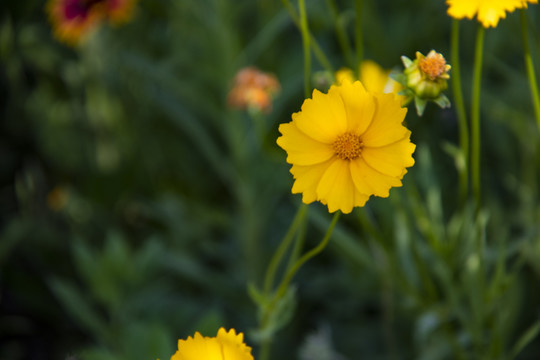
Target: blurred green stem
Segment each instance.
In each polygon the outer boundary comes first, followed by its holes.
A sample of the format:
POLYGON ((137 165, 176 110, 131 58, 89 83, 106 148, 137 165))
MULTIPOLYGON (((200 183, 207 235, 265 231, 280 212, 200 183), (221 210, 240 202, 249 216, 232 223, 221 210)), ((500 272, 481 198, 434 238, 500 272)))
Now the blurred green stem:
POLYGON ((528 30, 528 24, 525 9, 521 9, 520 13, 521 21, 521 26, 523 42, 524 50, 524 58, 531 91, 531 95, 533 103, 536 120, 539 129, 540 131, 540 102, 537 83, 530 49, 527 28, 528 30))
POLYGON ((348 65, 351 69, 354 68, 354 63, 351 46, 346 32, 343 23, 340 18, 339 10, 335 0, 327 0, 327 4, 330 9, 332 16, 333 20, 338 41, 348 65))
POLYGON ((480 101, 481 83, 483 48, 485 30, 481 24, 479 23, 476 41, 475 55, 473 76, 472 91, 471 120, 471 152, 471 165, 472 189, 478 211, 480 207, 481 190, 480 183, 480 146, 481 142, 480 131, 480 101))
MULTIPOLYGON (((306 233, 307 227, 307 221, 302 221, 297 231, 296 240, 290 256, 288 263, 287 268, 291 268, 298 259, 302 250, 305 240, 306 233)), ((308 205, 302 204, 303 207, 308 205)))
MULTIPOLYGON (((268 305, 264 310, 264 312, 260 326, 263 330, 266 327, 271 317, 273 311, 278 302, 285 294, 293 277, 303 264, 318 254, 327 246, 341 213, 340 211, 336 212, 328 229, 325 235, 319 244, 314 248, 309 251, 297 260, 294 264, 290 264, 281 282, 268 305)), ((270 339, 267 339, 262 342, 258 360, 268 360, 270 356, 270 347, 271 343, 270 339)))
MULTIPOLYGON (((315 56, 324 69, 334 75, 335 70, 328 59, 324 53, 321 49, 314 37, 310 33, 310 45, 313 51, 314 56, 315 56)), ((293 21, 298 28, 301 28, 300 20, 298 15, 294 7, 289 0, 281 0, 284 6, 289 13, 293 21)))
POLYGON ((268 267, 265 278, 264 287, 264 294, 269 296, 271 291, 274 284, 275 275, 278 267, 282 260, 294 237, 297 232, 298 228, 305 222, 307 210, 308 209, 307 205, 302 203, 300 207, 299 207, 291 225, 282 240, 278 248, 274 254, 268 267))
POLYGON ((329 241, 334 228, 340 216, 341 212, 339 211, 335 213, 331 223, 322 241, 314 248, 309 251, 300 258, 287 272, 285 276, 277 290, 276 294, 279 298, 284 295, 287 288, 289 284, 293 277, 300 268, 306 262, 310 259, 318 254, 325 248, 329 241))
POLYGON ((302 36, 304 57, 304 94, 306 99, 310 97, 311 89, 310 83, 311 71, 311 61, 310 40, 310 36, 307 19, 307 15, 305 5, 305 0, 298 0, 300 17, 300 28, 302 36))
POLYGON ((354 69, 357 74, 358 78, 360 77, 359 70, 359 66, 363 59, 363 28, 362 24, 363 4, 363 0, 355 0, 356 21, 355 26, 355 36, 356 56, 357 64, 356 69, 354 69))
POLYGON ((457 168, 459 176, 459 196, 461 204, 464 205, 468 196, 468 182, 469 160, 469 133, 461 83, 461 77, 459 55, 459 20, 454 19, 452 24, 451 41, 452 83, 454 99, 459 126, 459 131, 460 137, 459 142, 464 164, 458 164, 457 168))

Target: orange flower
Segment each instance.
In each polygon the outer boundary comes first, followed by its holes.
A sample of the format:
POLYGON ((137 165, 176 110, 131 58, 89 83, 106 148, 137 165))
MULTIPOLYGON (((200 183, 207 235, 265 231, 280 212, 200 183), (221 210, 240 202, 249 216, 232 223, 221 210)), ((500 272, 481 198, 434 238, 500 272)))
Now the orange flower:
POLYGON ((108 17, 111 23, 115 24, 119 24, 124 23, 128 21, 132 18, 135 4, 135 0, 106 0, 107 11, 108 17))
POLYGON ((103 20, 108 20, 114 24, 125 22, 131 18, 135 0, 50 0, 47 6, 47 10, 54 29, 55 36, 60 40, 70 45, 74 45, 85 39, 103 20))
POLYGON ((234 81, 234 85, 229 94, 228 98, 228 102, 231 107, 242 109, 252 109, 259 111, 270 112, 272 105, 272 99, 280 90, 280 84, 274 75, 268 74, 260 71, 254 67, 246 67, 238 72, 234 81))

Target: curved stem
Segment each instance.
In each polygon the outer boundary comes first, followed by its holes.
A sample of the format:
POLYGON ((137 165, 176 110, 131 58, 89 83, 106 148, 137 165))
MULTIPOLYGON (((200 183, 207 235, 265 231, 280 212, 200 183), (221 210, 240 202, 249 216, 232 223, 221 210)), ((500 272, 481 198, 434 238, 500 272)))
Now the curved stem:
POLYGON ((537 83, 530 49, 528 36, 527 29, 527 17, 525 13, 525 9, 521 9, 520 13, 521 21, 521 26, 523 42, 524 50, 524 58, 528 77, 530 86, 532 100, 534 108, 535 116, 539 130, 540 130, 540 102, 537 83))
POLYGON ((298 209, 294 219, 273 256, 268 267, 265 278, 264 287, 264 294, 269 296, 271 291, 274 284, 275 275, 278 267, 282 260, 284 256, 287 249, 290 245, 299 227, 304 222, 307 209, 307 205, 302 204, 298 209))
POLYGON ((459 20, 454 19, 452 24, 451 41, 452 83, 455 104, 459 127, 459 142, 464 164, 458 164, 460 199, 461 204, 464 205, 468 196, 468 182, 469 160, 469 133, 461 83, 461 77, 459 55, 459 20))
MULTIPOLYGON (((334 228, 340 215, 339 210, 334 216, 332 221, 322 241, 314 248, 305 254, 292 265, 287 271, 272 299, 265 309, 261 323, 261 328, 265 328, 277 303, 284 295, 293 277, 303 264, 319 253, 325 248, 329 241, 334 228)), ((271 344, 271 339, 268 338, 262 341, 258 359, 261 360, 268 360, 270 356, 271 344)))
POLYGON ((285 292, 290 282, 296 273, 301 267, 303 264, 313 257, 321 252, 325 248, 329 241, 332 234, 334 228, 340 216, 341 212, 336 212, 328 229, 324 237, 320 243, 314 248, 305 254, 295 263, 293 267, 289 269, 277 290, 276 295, 278 300, 285 292))
POLYGON ((480 186, 480 146, 481 142, 480 135, 480 103, 481 81, 483 49, 485 30, 479 23, 476 41, 474 68, 473 76, 472 91, 471 120, 471 152, 471 166, 472 188, 477 210, 480 208, 481 187, 480 186))
POLYGON ((311 63, 310 40, 310 35, 307 20, 307 15, 305 5, 305 0, 298 0, 299 7, 300 21, 300 28, 302 36, 304 57, 304 88, 305 98, 309 98, 311 91, 310 81, 311 73, 311 63))

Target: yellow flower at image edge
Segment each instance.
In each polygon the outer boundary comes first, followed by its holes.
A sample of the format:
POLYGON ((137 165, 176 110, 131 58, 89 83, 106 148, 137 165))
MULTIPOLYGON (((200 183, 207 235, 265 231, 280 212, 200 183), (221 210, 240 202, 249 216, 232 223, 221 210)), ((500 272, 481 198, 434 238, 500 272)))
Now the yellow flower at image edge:
POLYGON ((188 337, 187 340, 178 340, 178 351, 171 357, 171 360, 253 360, 251 353, 251 348, 246 345, 243 341, 243 333, 236 334, 235 330, 231 329, 227 332, 224 328, 220 328, 216 337, 204 337, 197 331, 193 337, 188 337))
POLYGON ((526 8, 528 3, 536 4, 539 0, 447 0, 448 7, 448 15, 456 19, 461 19, 465 18, 472 19, 476 13, 479 23, 480 21, 485 28, 492 27, 496 27, 500 19, 504 19, 507 12, 510 13, 519 8, 526 8))
POLYGON ((291 172, 295 180, 292 189, 292 193, 302 193, 304 204, 319 201, 328 206, 330 212, 340 210, 344 213, 350 213, 355 206, 363 206, 371 195, 388 198, 390 188, 401 186, 401 180, 407 171, 406 168, 415 164, 412 155, 416 146, 410 142, 411 132, 402 125, 407 109, 401 107, 399 98, 394 94, 371 93, 366 91, 359 81, 353 83, 346 81, 340 85, 331 87, 326 95, 314 89, 312 99, 305 99, 300 112, 292 114, 292 122, 280 125, 279 130, 282 135, 277 140, 278 145, 287 152, 287 162, 292 164, 291 172))

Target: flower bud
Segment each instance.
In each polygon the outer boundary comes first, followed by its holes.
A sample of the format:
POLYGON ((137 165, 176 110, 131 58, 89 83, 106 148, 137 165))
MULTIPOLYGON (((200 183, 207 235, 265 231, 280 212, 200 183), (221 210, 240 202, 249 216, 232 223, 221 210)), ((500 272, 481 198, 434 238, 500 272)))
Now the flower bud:
POLYGON ((416 52, 416 60, 412 61, 403 55, 402 60, 405 67, 404 73, 406 77, 406 87, 413 91, 416 96, 428 100, 437 99, 448 86, 447 81, 449 77, 448 71, 450 70, 451 66, 447 64, 445 59, 442 54, 436 52, 432 50, 425 56, 419 52, 416 52))

